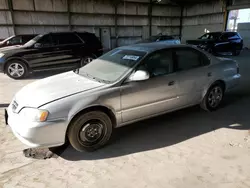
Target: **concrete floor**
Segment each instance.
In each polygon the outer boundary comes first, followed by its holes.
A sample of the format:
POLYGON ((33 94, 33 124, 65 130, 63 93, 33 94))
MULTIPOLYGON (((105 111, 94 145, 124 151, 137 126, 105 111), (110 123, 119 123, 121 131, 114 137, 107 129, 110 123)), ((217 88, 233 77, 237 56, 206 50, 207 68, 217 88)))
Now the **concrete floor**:
MULTIPOLYGON (((242 82, 240 87, 227 95, 222 108, 212 113, 204 112, 197 107, 193 107, 118 129, 111 144, 101 150, 91 153, 79 153, 69 147, 57 158, 42 160, 28 158, 24 157, 22 150, 26 147, 14 137, 9 127, 4 126, 3 109, 11 100, 16 91, 26 84, 35 80, 29 79, 17 81, 11 79, 0 73, 0 188, 34 187, 38 188, 48 187, 101 188, 119 187, 123 188, 134 187, 139 188, 143 187, 182 188, 204 188, 208 187, 219 188, 250 188, 250 118, 249 114, 250 100, 250 64, 248 60, 250 56, 250 51, 245 51, 241 56, 236 58, 239 62, 242 76, 242 82)), ((41 75, 34 75, 34 79, 40 79, 41 75)))

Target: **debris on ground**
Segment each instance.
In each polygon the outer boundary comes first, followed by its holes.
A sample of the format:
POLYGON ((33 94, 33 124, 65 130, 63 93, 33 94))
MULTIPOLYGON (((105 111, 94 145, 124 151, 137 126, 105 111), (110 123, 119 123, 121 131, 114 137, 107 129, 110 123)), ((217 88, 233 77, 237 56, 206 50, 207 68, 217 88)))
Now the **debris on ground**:
POLYGON ((24 150, 23 149, 23 153, 25 157, 37 159, 42 159, 57 158, 58 156, 56 154, 49 150, 49 148, 29 148, 24 150))

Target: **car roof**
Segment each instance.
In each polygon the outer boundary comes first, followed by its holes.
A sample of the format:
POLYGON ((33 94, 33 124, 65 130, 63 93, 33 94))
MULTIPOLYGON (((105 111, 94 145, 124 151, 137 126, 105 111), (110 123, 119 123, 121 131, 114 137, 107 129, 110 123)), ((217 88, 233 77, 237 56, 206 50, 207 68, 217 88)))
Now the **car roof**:
MULTIPOLYGON (((83 31, 84 32, 70 31, 63 31, 61 32, 50 32, 48 33, 57 34, 61 34, 74 33, 81 33, 90 34, 94 34, 89 32, 83 31)), ((47 34, 47 33, 46 32, 46 34, 47 34)))
POLYGON ((164 49, 180 47, 191 47, 186 45, 180 44, 164 44, 158 43, 152 42, 154 43, 145 43, 135 44, 127 46, 119 47, 118 49, 130 50, 143 51, 149 53, 159 50, 164 49))
MULTIPOLYGON (((224 34, 224 33, 237 33, 237 32, 232 32, 232 31, 223 31, 223 32, 210 32, 210 33, 207 33, 207 34, 224 34)), ((205 34, 206 34, 206 33, 205 34)))
POLYGON ((16 36, 37 36, 39 34, 19 34, 17 35, 13 35, 16 36))

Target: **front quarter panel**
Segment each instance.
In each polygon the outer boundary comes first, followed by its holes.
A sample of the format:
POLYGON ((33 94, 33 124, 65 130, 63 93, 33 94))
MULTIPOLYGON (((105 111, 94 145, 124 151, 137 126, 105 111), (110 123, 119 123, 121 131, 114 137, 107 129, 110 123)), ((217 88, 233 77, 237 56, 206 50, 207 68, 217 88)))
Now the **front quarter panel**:
POLYGON ((120 115, 120 87, 108 87, 110 86, 95 91, 89 92, 85 92, 70 96, 50 103, 42 106, 39 108, 44 109, 45 109, 49 111, 49 116, 47 121, 62 120, 66 121, 65 122, 65 126, 63 130, 66 132, 67 127, 70 122, 76 114, 77 114, 81 111, 90 107, 97 106, 102 106, 107 108, 111 110, 115 116, 117 121, 117 123, 119 123, 121 118, 120 115))

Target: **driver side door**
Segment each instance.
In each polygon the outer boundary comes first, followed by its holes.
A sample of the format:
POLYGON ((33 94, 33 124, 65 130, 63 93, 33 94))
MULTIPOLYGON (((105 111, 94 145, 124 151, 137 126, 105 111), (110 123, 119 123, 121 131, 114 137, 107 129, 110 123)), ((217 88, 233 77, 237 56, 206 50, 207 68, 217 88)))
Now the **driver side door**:
POLYGON ((162 50, 153 53, 146 58, 139 66, 136 70, 145 70, 149 72, 150 76, 149 80, 126 82, 122 84, 121 91, 121 104, 122 122, 125 123, 138 120, 159 114, 163 112, 171 110, 175 108, 178 103, 177 93, 178 87, 178 82, 175 75, 174 70, 173 54, 171 50, 162 50))

